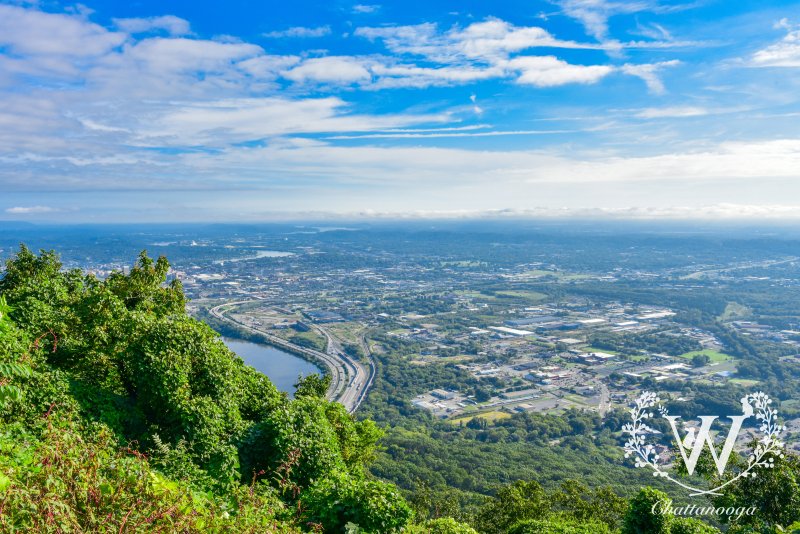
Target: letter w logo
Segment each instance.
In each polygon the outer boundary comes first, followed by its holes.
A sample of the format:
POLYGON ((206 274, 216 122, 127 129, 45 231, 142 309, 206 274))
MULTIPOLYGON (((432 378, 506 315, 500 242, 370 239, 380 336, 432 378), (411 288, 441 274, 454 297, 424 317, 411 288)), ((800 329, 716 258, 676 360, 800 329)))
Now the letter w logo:
POLYGON ((680 452, 687 469, 689 475, 693 474, 698 460, 705 445, 708 444, 719 475, 723 474, 744 420, 748 418, 748 415, 728 416, 732 423, 727 437, 719 457, 715 448, 714 441, 710 433, 711 426, 718 416, 700 416, 701 426, 693 440, 690 432, 685 438, 681 438, 676 423, 679 416, 666 416, 665 418, 669 421, 680 452), (687 457, 687 450, 691 451, 687 457))

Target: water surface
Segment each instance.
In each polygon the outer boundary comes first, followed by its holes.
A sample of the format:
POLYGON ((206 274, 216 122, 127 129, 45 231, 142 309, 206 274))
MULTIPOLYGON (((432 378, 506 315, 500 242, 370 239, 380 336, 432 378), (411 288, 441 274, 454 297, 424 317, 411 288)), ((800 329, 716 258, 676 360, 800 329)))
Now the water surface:
POLYGON ((294 385, 300 373, 304 376, 314 373, 323 373, 317 366, 295 355, 267 345, 258 344, 251 342, 227 338, 223 338, 224 343, 233 351, 241 357, 246 363, 262 373, 268 376, 278 389, 293 394, 295 390, 294 385))

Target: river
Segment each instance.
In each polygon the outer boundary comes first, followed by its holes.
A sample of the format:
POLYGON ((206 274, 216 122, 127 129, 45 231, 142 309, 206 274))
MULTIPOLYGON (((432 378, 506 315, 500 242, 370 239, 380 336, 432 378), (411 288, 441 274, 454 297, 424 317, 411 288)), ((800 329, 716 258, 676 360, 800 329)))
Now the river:
POLYGON ((300 373, 304 376, 314 373, 323 373, 317 366, 295 355, 273 347, 256 343, 228 338, 223 338, 224 343, 249 365, 269 377, 278 389, 293 394, 295 389, 294 385, 300 373))

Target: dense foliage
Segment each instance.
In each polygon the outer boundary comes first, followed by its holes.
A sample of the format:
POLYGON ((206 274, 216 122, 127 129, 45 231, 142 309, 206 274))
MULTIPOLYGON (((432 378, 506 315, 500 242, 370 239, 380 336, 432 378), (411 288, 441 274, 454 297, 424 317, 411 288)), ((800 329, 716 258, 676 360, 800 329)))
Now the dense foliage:
POLYGON ((295 402, 276 390, 269 380, 229 351, 211 328, 185 315, 182 287, 176 279, 166 285, 169 266, 164 257, 154 261, 143 253, 129 274, 115 273, 103 281, 75 270, 65 272, 54 253, 37 255, 24 247, 8 264, 0 285, 0 490, 0 519, 5 529, 49 531, 214 531, 259 532, 313 530, 341 532, 348 523, 367 532, 390 532, 405 527, 414 513, 391 485, 372 479, 363 465, 372 459, 380 432, 372 421, 355 421, 341 405, 329 403, 315 394, 321 385, 310 381, 295 402))

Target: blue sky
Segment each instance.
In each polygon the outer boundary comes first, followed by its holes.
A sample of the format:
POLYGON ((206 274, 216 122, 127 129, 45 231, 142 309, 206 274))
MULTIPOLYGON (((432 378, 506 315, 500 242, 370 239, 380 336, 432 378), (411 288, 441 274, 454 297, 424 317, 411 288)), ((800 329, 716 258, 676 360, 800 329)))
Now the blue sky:
POLYGON ((797 219, 800 209, 800 2, 581 0, 473 2, 257 2, 236 0, 220 2, 0 2, 0 219, 62 222, 252 220, 317 217, 593 216, 648 218, 746 218, 797 219))

